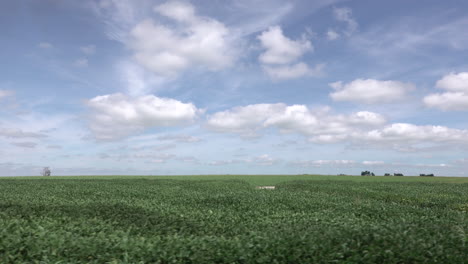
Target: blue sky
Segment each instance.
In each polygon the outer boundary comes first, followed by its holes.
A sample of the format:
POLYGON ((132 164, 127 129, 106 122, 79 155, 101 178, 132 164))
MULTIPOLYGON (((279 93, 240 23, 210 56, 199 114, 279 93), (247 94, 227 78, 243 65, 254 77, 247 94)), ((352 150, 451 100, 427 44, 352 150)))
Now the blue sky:
POLYGON ((0 2, 0 55, 3 60, 0 71, 0 175, 38 175, 43 166, 50 166, 54 175, 127 174, 295 174, 309 173, 332 174, 358 174, 365 169, 377 174, 400 172, 410 176, 425 173, 448 176, 468 176, 468 9, 467 1, 342 1, 338 0, 296 1, 275 0, 199 1, 130 1, 116 0, 86 1, 27 0, 0 2))

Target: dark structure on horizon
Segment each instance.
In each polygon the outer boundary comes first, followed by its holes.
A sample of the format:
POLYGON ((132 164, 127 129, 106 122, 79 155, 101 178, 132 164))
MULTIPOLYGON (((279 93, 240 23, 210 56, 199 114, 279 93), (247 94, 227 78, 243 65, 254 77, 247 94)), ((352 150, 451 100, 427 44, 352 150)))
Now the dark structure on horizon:
POLYGON ((434 177, 434 174, 421 174, 418 176, 427 177, 434 177))
POLYGON ((391 174, 389 173, 385 173, 384 176, 391 176, 391 174))
POLYGON ((394 173, 394 176, 405 176, 401 173, 394 173))
POLYGON ((372 172, 368 171, 363 171, 362 173, 361 171, 361 176, 374 176, 376 175, 372 172))

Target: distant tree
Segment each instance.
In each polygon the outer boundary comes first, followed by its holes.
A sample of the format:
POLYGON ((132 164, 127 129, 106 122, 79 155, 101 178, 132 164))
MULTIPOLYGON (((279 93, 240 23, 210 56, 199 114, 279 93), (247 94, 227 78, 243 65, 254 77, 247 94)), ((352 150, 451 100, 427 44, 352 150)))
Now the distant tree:
POLYGON ((51 175, 51 171, 49 167, 44 167, 42 171, 41 170, 41 175, 44 176, 49 176, 51 175))
POLYGON ((394 173, 394 176, 405 176, 401 173, 394 173))
POLYGON ((434 177, 434 174, 420 174, 420 176, 425 177, 434 177))
POLYGON ((374 176, 376 175, 372 172, 368 171, 362 171, 361 174, 361 176, 374 176))
POLYGON ((391 176, 391 174, 389 173, 385 173, 384 176, 391 176))

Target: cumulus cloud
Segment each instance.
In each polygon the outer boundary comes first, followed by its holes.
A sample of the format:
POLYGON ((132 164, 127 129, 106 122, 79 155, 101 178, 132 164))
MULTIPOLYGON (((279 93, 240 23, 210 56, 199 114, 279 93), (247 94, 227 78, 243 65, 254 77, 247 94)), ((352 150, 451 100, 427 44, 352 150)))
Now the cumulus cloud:
POLYGON ((343 33, 349 36, 354 33, 357 29, 358 28, 358 24, 353 17, 351 8, 343 7, 341 8, 334 8, 333 11, 333 15, 336 20, 343 22, 347 24, 347 29, 343 33))
POLYGON ((164 25, 151 19, 146 19, 134 27, 130 34, 131 38, 128 44, 133 51, 135 60, 147 69, 161 76, 174 77, 180 72, 190 67, 203 67, 209 70, 214 71, 223 69, 231 65, 235 57, 235 49, 231 44, 230 36, 231 32, 225 25, 218 21, 213 19, 197 15, 193 6, 188 2, 171 1, 155 7, 154 11, 161 16, 169 19, 172 23, 164 25))
POLYGON ((447 111, 464 111, 468 110, 468 94, 459 92, 448 92, 442 93, 431 94, 423 98, 423 100, 426 106, 436 108, 447 111))
POLYGON ((378 114, 364 111, 354 113, 347 115, 332 115, 327 109, 318 111, 313 111, 304 105, 294 105, 288 106, 279 102, 278 104, 257 104, 240 107, 236 107, 232 109, 216 113, 208 117, 207 127, 218 132, 237 133, 244 137, 249 137, 256 136, 258 131, 263 128, 272 127, 279 129, 283 133, 299 133, 307 136, 310 140, 318 142, 341 141, 354 131, 363 128, 375 127, 385 123, 385 118, 378 114))
POLYGON ((413 85, 409 83, 405 83, 397 81, 390 81, 392 80, 383 81, 372 79, 357 79, 349 83, 344 84, 340 82, 331 83, 330 86, 336 91, 329 94, 331 98, 336 101, 349 101, 359 103, 371 104, 380 103, 389 103, 404 99, 410 90, 414 89, 413 85))
POLYGON ((442 126, 430 126, 432 125, 421 126, 405 123, 396 123, 394 124, 388 125, 381 129, 372 130, 363 135, 363 139, 374 142, 406 144, 421 143, 445 143, 464 144, 468 144, 468 130, 454 129, 442 126))
POLYGON ((263 32, 257 37, 260 41, 262 46, 265 50, 258 58, 264 71, 273 79, 277 80, 298 78, 304 76, 317 76, 322 74, 323 65, 319 65, 314 68, 310 68, 307 64, 299 60, 305 53, 313 50, 313 47, 310 41, 304 35, 302 38, 295 40, 290 39, 284 35, 280 26, 274 26, 263 32))
POLYGON ((268 64, 287 64, 295 61, 304 54, 304 53, 313 49, 312 45, 310 41, 306 39, 292 40, 284 36, 282 29, 278 26, 273 26, 275 27, 271 27, 266 31, 262 32, 258 37, 266 51, 260 55, 259 60, 261 63, 268 64))
POLYGON ((101 140, 113 140, 131 135, 131 134, 138 133, 150 128, 157 127, 163 127, 184 125, 193 121, 201 110, 197 109, 192 103, 185 103, 169 98, 162 98, 151 95, 136 97, 130 97, 119 93, 107 95, 98 96, 85 102, 91 111, 89 118, 89 124, 91 131, 96 139, 101 140))
POLYGON ((398 151, 419 151, 436 148, 454 148, 468 145, 468 130, 455 129, 442 126, 424 125, 417 125, 405 123, 398 123, 388 124, 385 118, 381 114, 365 111, 361 111, 349 114, 333 114, 329 109, 313 110, 304 105, 287 105, 279 103, 277 104, 260 104, 237 107, 224 111, 215 113, 209 116, 206 125, 210 129, 217 132, 238 134, 245 138, 257 136, 262 129, 271 128, 276 128, 282 133, 293 133, 303 135, 311 142, 325 144, 330 143, 345 142, 353 146, 359 146, 359 148, 386 148, 398 151))
POLYGON ((447 75, 445 75, 442 79, 437 81, 436 86, 438 88, 447 90, 453 92, 461 92, 468 93, 468 72, 462 72, 457 74, 455 73, 451 73, 447 75))
POLYGON ((423 100, 426 106, 431 107, 438 108, 442 110, 451 111, 458 111, 468 110, 468 72, 463 72, 459 73, 451 73, 445 76, 441 79, 437 81, 436 86, 437 88, 447 90, 443 93, 436 93, 426 96, 423 100))
POLYGON ((262 128, 262 123, 269 117, 281 111, 286 106, 283 104, 256 104, 240 107, 236 107, 232 109, 216 113, 208 117, 207 127, 212 130, 219 132, 234 133, 240 134, 245 137, 256 136, 256 131, 262 128))

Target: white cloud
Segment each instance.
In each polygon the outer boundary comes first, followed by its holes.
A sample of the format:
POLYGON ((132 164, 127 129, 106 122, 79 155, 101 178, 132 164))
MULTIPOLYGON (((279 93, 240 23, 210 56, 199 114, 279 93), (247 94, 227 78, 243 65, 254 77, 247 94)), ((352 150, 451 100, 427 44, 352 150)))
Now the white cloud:
POLYGON ((257 104, 240 107, 236 107, 232 109, 216 113, 208 117, 207 126, 210 129, 218 132, 233 133, 237 133, 244 137, 249 137, 256 136, 258 131, 263 128, 274 127, 285 133, 299 133, 316 142, 327 142, 343 140, 353 133, 364 128, 371 128, 385 124, 385 118, 378 114, 364 111, 346 115, 332 115, 327 109, 323 110, 313 111, 304 105, 294 105, 288 106, 279 102, 278 104, 257 104))
POLYGON ((432 125, 421 126, 405 123, 397 123, 388 125, 381 129, 373 130, 358 136, 363 140, 371 142, 386 144, 396 144, 409 146, 412 144, 451 144, 454 146, 461 144, 468 144, 468 130, 454 129, 442 126, 430 126, 432 125))
POLYGON ((169 1, 154 8, 155 12, 157 12, 165 16, 181 22, 192 22, 198 19, 195 13, 195 9, 192 5, 187 2, 177 1, 169 1))
POLYGON ((329 29, 326 34, 328 40, 335 40, 339 38, 340 36, 340 34, 334 30, 330 29, 329 29))
POLYGON ((200 111, 191 103, 185 103, 172 99, 166 98, 162 98, 151 95, 136 97, 129 97, 122 94, 111 94, 109 95, 98 96, 87 101, 87 104, 91 111, 90 117, 90 129, 96 139, 101 140, 113 140, 131 135, 135 133, 139 133, 147 129, 154 127, 162 127, 183 125, 192 122, 197 116, 200 111))
POLYGON ((330 83, 330 86, 337 91, 330 93, 331 98, 336 101, 349 101, 359 103, 371 104, 378 103, 390 103, 404 99, 409 91, 415 88, 412 84, 395 81, 382 81, 371 79, 357 79, 349 83, 345 84, 341 82, 330 83))
POLYGON ((457 74, 455 73, 451 73, 447 75, 445 75, 442 79, 437 81, 436 86, 438 88, 447 90, 453 92, 459 92, 468 93, 468 72, 462 72, 457 74))
POLYGON ((352 15, 352 11, 350 8, 344 7, 342 8, 334 8, 333 11, 333 15, 335 19, 339 21, 344 22, 347 24, 347 30, 343 33, 349 36, 354 33, 357 29, 358 28, 358 24, 355 20, 352 15))
POLYGON ((213 19, 196 15, 194 7, 190 3, 173 1, 158 6, 153 9, 161 16, 163 16, 175 23, 164 25, 156 22, 151 19, 147 19, 135 26, 131 32, 131 39, 128 44, 134 52, 134 56, 135 60, 147 69, 162 76, 171 77, 175 77, 178 73, 191 67, 202 67, 212 71, 221 70, 231 65, 235 57, 235 48, 230 38, 231 32, 225 25, 218 21, 213 19))
POLYGON ((322 75, 323 65, 318 65, 311 69, 307 64, 299 60, 305 53, 313 50, 313 47, 310 41, 303 35, 302 39, 294 40, 285 37, 282 30, 279 26, 274 26, 263 32, 257 37, 260 41, 262 46, 265 50, 258 58, 264 71, 273 79, 277 80, 298 78, 305 76, 318 76, 322 75))
POLYGON ((95 53, 96 49, 96 46, 94 45, 89 45, 85 46, 81 46, 80 49, 83 53, 87 55, 91 55, 95 53))
POLYGON ((363 161, 362 164, 365 165, 374 166, 383 165, 386 163, 383 161, 363 161))
POLYGON ((302 62, 295 64, 291 65, 275 66, 264 65, 263 70, 274 80, 278 80, 293 79, 298 78, 304 76, 315 76, 315 77, 324 75, 323 69, 325 65, 321 64, 317 65, 313 68, 311 68, 306 64, 302 62))
POLYGON ((88 65, 88 60, 85 58, 79 58, 81 59, 77 59, 74 63, 75 66, 78 67, 87 67, 88 65))
POLYGON ((285 107, 284 104, 255 104, 242 107, 236 107, 232 109, 216 113, 208 117, 207 126, 210 129, 218 132, 237 133, 247 137, 255 136, 257 130, 261 128, 261 124, 269 117, 280 111, 285 107))
POLYGON ((423 98, 423 100, 426 106, 431 107, 438 108, 442 110, 449 111, 464 111, 468 110, 468 93, 454 92, 448 92, 442 93, 431 94, 423 98))
POLYGON ((341 141, 364 129, 381 126, 385 123, 385 118, 379 114, 363 111, 345 115, 334 115, 326 111, 319 111, 315 113, 302 105, 293 105, 285 108, 282 113, 278 113, 265 121, 265 126, 272 126, 277 128, 284 133, 299 133, 309 138, 310 141, 318 143, 332 143, 341 141))
POLYGON ((264 64, 286 64, 291 63, 295 61, 302 56, 305 52, 310 51, 313 49, 312 45, 310 41, 306 39, 292 40, 283 35, 282 29, 278 26, 273 26, 275 27, 271 27, 266 31, 262 32, 258 37, 263 47, 267 50, 259 56, 259 61, 264 64))
POLYGON ((38 47, 44 49, 49 49, 53 47, 53 45, 47 42, 42 42, 38 44, 38 47))
POLYGON ((442 89, 447 90, 447 92, 441 93, 436 93, 426 96, 423 100, 427 107, 432 107, 437 108, 448 111, 464 110, 468 110, 468 72, 462 72, 457 74, 453 73, 446 75, 441 79, 436 82, 436 87, 442 89))
POLYGON ((388 124, 383 116, 374 112, 363 111, 347 114, 332 114, 329 109, 313 110, 304 105, 290 105, 280 104, 260 104, 234 108, 213 114, 207 119, 207 127, 212 130, 218 132, 238 134, 242 137, 248 137, 259 136, 260 130, 268 128, 276 128, 282 133, 295 133, 305 136, 310 142, 319 143, 330 143, 345 142, 360 148, 382 148, 407 152, 422 151, 435 148, 442 149, 455 148, 468 145, 468 130, 455 129, 442 126, 434 126, 430 125, 422 126, 405 123, 388 124))

